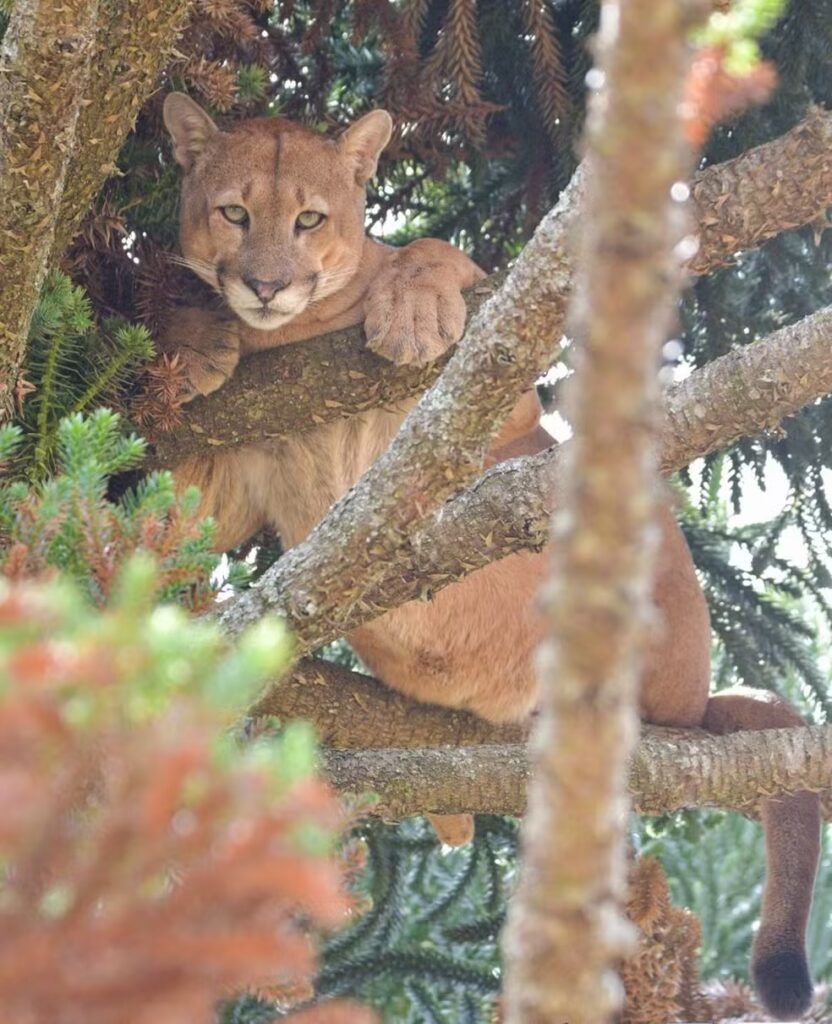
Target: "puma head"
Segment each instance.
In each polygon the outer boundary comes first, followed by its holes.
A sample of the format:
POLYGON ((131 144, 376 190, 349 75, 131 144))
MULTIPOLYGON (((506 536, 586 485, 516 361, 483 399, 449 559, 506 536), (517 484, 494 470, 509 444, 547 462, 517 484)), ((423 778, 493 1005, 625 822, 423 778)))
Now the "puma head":
POLYGON ((365 184, 375 171, 379 156, 391 136, 392 120, 383 109, 365 115, 334 140, 281 118, 255 118, 222 132, 203 109, 183 93, 171 93, 164 102, 164 122, 171 137, 175 158, 183 169, 180 220, 180 242, 186 265, 222 294, 233 311, 250 327, 272 330, 299 315, 309 305, 340 290, 358 269, 364 238, 365 184))

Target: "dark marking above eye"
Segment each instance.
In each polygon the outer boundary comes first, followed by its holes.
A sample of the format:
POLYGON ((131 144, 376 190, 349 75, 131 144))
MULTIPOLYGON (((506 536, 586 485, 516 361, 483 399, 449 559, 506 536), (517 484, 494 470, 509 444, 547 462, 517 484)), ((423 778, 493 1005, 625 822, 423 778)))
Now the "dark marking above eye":
POLYGON ((304 207, 306 204, 305 192, 301 184, 297 184, 295 192, 295 197, 297 202, 299 206, 304 207))
POLYGON ((248 181, 242 185, 241 194, 244 201, 247 200, 251 192, 252 186, 252 181, 248 181))
POLYGON ((274 168, 275 178, 279 175, 280 162, 282 143, 281 135, 277 134, 275 137, 275 161, 274 168))

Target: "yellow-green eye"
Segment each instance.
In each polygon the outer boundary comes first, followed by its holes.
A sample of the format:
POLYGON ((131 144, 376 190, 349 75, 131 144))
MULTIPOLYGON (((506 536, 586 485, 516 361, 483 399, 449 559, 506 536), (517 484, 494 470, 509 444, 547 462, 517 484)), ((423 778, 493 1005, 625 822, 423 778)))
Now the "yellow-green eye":
POLYGON ((227 221, 237 225, 242 225, 248 222, 248 214, 245 208, 239 205, 229 205, 220 208, 221 212, 227 221))
POLYGON ((296 220, 296 225, 298 229, 304 230, 308 230, 316 227, 323 223, 326 217, 323 213, 312 211, 303 211, 298 216, 296 220))

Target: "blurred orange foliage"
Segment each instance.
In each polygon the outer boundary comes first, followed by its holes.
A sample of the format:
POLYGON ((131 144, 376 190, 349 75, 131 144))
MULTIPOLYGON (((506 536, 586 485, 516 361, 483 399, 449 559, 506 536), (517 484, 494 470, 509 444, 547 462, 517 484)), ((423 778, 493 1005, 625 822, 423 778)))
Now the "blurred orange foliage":
MULTIPOLYGON (((316 968, 311 928, 329 928, 343 922, 351 909, 332 839, 345 817, 325 785, 313 777, 280 779, 280 764, 255 748, 241 750, 231 741, 219 745, 217 714, 190 696, 177 693, 160 714, 129 711, 137 695, 123 684, 135 669, 136 651, 117 641, 112 618, 55 597, 51 589, 25 582, 0 586, 0 951, 0 1021, 21 1024, 190 1024, 213 1021, 217 1000, 241 990, 267 986, 302 992, 316 968), (73 641, 73 621, 85 615, 99 617, 73 641)), ((289 1018, 305 1024, 369 1024, 368 1011, 332 1004, 289 1018)))

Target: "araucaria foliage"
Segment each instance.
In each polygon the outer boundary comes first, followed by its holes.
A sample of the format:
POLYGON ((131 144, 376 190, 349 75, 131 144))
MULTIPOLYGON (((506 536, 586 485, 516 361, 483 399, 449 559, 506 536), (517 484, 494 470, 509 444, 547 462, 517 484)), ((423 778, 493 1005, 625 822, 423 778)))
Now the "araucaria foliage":
MULTIPOLYGON (((57 569, 76 580, 94 604, 106 603, 127 556, 138 549, 154 553, 158 568, 154 581, 158 601, 176 601, 196 611, 208 606, 217 592, 211 576, 219 561, 212 549, 213 524, 197 516, 199 494, 193 489, 177 497, 170 472, 151 473, 114 503, 106 499, 109 478, 138 466, 144 456, 146 443, 135 435, 124 435, 118 415, 101 408, 87 418, 78 413, 58 424, 55 455, 56 473, 33 485, 20 480, 0 483, 0 573, 10 579, 24 579, 57 569)), ((0 464, 14 460, 25 439, 19 426, 0 427, 0 464)), ((233 566, 231 582, 241 580, 241 566, 233 566)))

